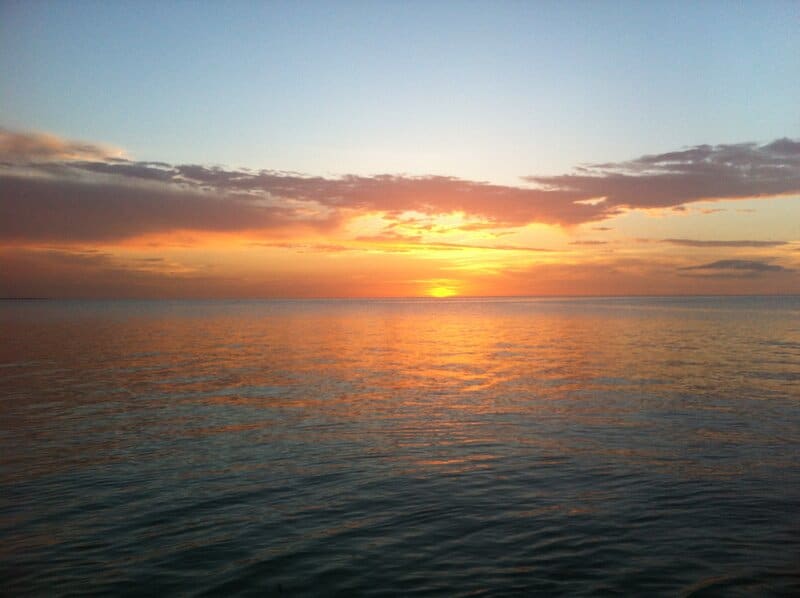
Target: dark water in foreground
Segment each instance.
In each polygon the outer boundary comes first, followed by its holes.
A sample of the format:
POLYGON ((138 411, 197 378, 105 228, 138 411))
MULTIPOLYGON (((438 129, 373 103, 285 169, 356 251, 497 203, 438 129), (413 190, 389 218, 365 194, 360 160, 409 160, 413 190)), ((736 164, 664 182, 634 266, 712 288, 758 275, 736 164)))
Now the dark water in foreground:
POLYGON ((215 595, 513 595, 518 594, 787 595, 800 593, 800 298, 238 302, 2 302, 0 309, 3 339, 0 354, 0 592, 13 595, 81 593, 215 595))

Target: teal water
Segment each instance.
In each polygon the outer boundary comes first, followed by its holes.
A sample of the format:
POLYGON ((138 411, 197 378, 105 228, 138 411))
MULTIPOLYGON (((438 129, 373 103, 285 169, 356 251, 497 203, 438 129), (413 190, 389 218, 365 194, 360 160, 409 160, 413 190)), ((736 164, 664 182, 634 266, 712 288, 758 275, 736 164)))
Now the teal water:
POLYGON ((159 302, 4 301, 0 306, 0 593, 11 595, 425 595, 799 595, 800 578, 800 297, 765 298, 523 299, 159 302))

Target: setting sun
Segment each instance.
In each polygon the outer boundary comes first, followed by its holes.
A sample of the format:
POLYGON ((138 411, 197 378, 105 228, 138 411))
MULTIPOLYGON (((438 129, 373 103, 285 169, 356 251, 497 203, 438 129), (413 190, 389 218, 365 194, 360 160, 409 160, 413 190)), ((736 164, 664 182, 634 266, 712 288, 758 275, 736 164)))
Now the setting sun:
POLYGON ((0 0, 0 427, 2 595, 154 594, 333 595, 665 595, 800 595, 799 569, 800 439, 800 45, 797 1, 487 0, 392 1, 80 2, 0 0))
POLYGON ((454 288, 446 286, 434 286, 429 291, 429 296, 437 298, 443 298, 455 296, 458 294, 454 288))

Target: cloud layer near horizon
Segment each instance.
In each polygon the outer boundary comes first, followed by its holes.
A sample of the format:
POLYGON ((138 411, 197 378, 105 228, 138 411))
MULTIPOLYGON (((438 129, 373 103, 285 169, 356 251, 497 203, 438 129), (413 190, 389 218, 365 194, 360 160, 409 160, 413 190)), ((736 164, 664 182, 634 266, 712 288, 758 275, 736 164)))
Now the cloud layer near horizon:
POLYGON ((301 227, 327 231, 353 216, 373 212, 399 215, 407 210, 432 215, 460 212, 501 228, 537 223, 568 226, 606 219, 628 209, 675 208, 695 201, 777 196, 800 193, 800 142, 782 138, 768 144, 703 145, 676 152, 644 156, 628 162, 584 165, 571 174, 552 177, 524 177, 529 186, 506 186, 442 176, 375 175, 328 178, 265 170, 258 171, 128 160, 103 145, 62 140, 51 135, 18 133, 0 130, 0 242, 111 242, 148 234, 187 230, 214 232, 257 231, 274 232, 301 227))

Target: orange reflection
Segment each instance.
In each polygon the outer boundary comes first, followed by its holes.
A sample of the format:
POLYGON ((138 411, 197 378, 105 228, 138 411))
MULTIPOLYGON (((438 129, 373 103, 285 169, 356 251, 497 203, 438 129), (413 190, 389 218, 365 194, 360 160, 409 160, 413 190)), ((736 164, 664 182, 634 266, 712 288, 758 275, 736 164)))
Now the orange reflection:
MULTIPOLYGON (((245 435, 266 446, 292 440, 314 445, 347 444, 363 436, 387 466, 418 473, 445 469, 450 473, 501 465, 509 450, 552 460, 592 454, 649 468, 669 468, 685 476, 736 475, 749 465, 741 459, 729 468, 692 462, 692 453, 673 454, 670 447, 695 445, 734 446, 766 442, 755 430, 745 435, 716 424, 727 405, 713 398, 741 393, 742 338, 757 338, 758 324, 752 315, 747 327, 736 320, 713 319, 678 310, 626 308, 623 314, 611 303, 593 307, 591 302, 563 309, 558 301, 424 300, 401 301, 300 301, 138 304, 110 306, 96 312, 73 305, 70 318, 54 328, 45 317, 32 321, 8 318, 4 330, 19 341, 7 350, 7 361, 22 363, 7 384, 8 393, 28 397, 27 403, 96 401, 106 416, 97 422, 123 435, 99 433, 92 451, 75 452, 76 460, 123 453, 127 430, 139 441, 173 437, 214 438, 245 435), (692 412, 686 428, 659 424, 660 413, 681 413, 692 412), (25 369, 35 361, 51 361, 58 384, 25 369)), ((50 409, 20 413, 14 429, 37 431, 43 441, 56 434, 50 409)), ((775 377, 758 381, 762 391, 786 392, 777 364, 775 377)))

